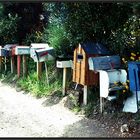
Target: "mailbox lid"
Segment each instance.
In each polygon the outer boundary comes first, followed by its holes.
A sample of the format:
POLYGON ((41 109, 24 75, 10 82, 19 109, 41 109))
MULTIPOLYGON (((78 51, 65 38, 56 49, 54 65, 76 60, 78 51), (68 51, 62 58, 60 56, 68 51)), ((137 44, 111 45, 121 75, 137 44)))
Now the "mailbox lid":
POLYGON ((114 56, 109 56, 95 57, 91 57, 88 59, 89 67, 90 70, 94 70, 95 71, 100 70, 104 70, 115 69, 120 68, 120 56, 116 55, 114 56))
POLYGON ((140 62, 135 62, 131 61, 133 62, 128 62, 128 69, 129 77, 130 85, 130 89, 131 91, 135 91, 136 89, 136 83, 137 85, 137 90, 140 90, 140 62), (134 70, 136 73, 136 82, 135 79, 134 70))
POLYGON ((4 47, 4 49, 9 50, 13 50, 11 49, 17 46, 17 44, 16 44, 6 44, 4 47))
POLYGON ((31 43, 31 48, 39 49, 40 48, 49 48, 49 45, 46 43, 31 43))
POLYGON ((15 54, 18 55, 26 55, 30 54, 30 46, 16 46, 15 50, 15 54))

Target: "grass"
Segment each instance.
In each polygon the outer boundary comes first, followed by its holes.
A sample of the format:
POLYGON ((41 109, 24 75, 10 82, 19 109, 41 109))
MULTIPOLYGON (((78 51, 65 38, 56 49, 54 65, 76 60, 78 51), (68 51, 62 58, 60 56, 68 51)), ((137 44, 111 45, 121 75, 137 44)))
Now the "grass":
POLYGON ((43 73, 42 78, 43 79, 39 80, 38 81, 36 72, 29 74, 27 78, 23 78, 19 79, 17 83, 19 87, 20 86, 23 90, 30 92, 34 95, 38 97, 41 97, 49 95, 54 91, 59 90, 61 87, 61 83, 59 81, 55 81, 52 83, 48 85, 46 83, 45 77, 45 73, 43 73))

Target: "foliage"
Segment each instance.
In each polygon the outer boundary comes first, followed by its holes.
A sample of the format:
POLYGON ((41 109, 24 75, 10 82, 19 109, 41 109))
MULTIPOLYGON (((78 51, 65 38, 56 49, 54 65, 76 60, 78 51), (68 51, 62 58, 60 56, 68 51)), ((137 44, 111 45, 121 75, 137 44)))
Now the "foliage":
POLYGON ((59 90, 61 87, 60 81, 59 80, 55 81, 49 85, 46 84, 45 74, 44 72, 41 80, 39 80, 37 79, 37 75, 35 71, 34 73, 30 73, 27 78, 21 78, 18 82, 18 84, 23 90, 28 91, 35 95, 35 96, 40 97, 44 96, 49 95, 53 92, 59 90))
POLYGON ((19 19, 19 17, 17 15, 13 16, 12 17, 9 13, 9 17, 0 19, 0 40, 1 44, 6 45, 4 44, 11 43, 17 43, 17 23, 19 19))
POLYGON ((32 93, 36 96, 40 97, 48 95, 54 92, 55 91, 60 90, 62 85, 61 84, 61 80, 58 75, 57 76, 56 70, 54 66, 54 62, 51 61, 47 63, 48 67, 49 82, 49 86, 47 83, 46 78, 46 74, 44 70, 42 74, 41 80, 38 80, 37 78, 37 74, 35 70, 36 69, 32 69, 28 75, 28 76, 24 78, 20 78, 18 82, 18 85, 23 89, 32 93))
POLYGON ((25 39, 26 35, 31 33, 34 28, 36 29, 34 30, 41 30, 42 28, 42 24, 40 20, 40 15, 42 12, 42 4, 41 2, 33 3, 23 3, 13 2, 15 3, 11 2, 6 2, 8 3, 2 3, 4 8, 4 12, 3 12, 5 17, 7 17, 9 13, 13 16, 18 15, 19 18, 20 16, 20 21, 19 19, 17 26, 16 24, 17 32, 17 36, 16 38, 19 44, 22 44, 23 39, 25 39))
POLYGON ((81 43, 88 40, 100 41, 106 45, 113 51, 115 50, 116 53, 122 53, 122 51, 126 48, 127 44, 127 41, 126 43, 128 37, 126 32, 122 32, 123 28, 124 30, 124 25, 132 14, 132 10, 131 5, 130 3, 95 3, 85 2, 84 4, 81 2, 68 3, 64 2, 60 2, 58 3, 50 3, 46 4, 44 9, 48 11, 50 16, 49 17, 49 22, 46 27, 44 35, 45 40, 47 40, 49 44, 55 48, 56 48, 58 54, 65 54, 66 56, 66 53, 72 54, 72 51, 75 46, 80 42, 81 43), (68 48, 67 50, 65 49, 68 48))

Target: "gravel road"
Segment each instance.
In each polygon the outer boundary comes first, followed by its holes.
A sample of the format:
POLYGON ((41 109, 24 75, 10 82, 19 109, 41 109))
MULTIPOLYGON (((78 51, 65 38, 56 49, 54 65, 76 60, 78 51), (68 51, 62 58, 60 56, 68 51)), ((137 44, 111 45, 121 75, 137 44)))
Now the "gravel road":
POLYGON ((24 91, 17 92, 16 89, 2 83, 0 83, 0 137, 107 137, 112 136, 112 135, 108 133, 110 132, 103 127, 102 128, 100 122, 96 121, 93 118, 92 120, 88 119, 83 116, 80 116, 76 115, 72 112, 66 108, 65 108, 63 104, 63 100, 61 100, 58 104, 50 106, 43 106, 43 102, 44 103, 46 99, 45 98, 37 99, 29 94, 24 94, 24 91))

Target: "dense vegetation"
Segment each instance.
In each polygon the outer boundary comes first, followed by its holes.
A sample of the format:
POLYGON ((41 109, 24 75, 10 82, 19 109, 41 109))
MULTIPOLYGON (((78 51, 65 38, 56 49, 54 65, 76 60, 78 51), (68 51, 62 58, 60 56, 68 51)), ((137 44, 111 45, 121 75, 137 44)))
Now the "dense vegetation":
MULTIPOLYGON (((12 3, 9 2, 5 3, 0 3, 0 41, 2 46, 8 43, 15 43, 25 45, 29 45, 33 42, 42 42, 47 43, 51 46, 55 48, 56 55, 73 56, 73 51, 77 44, 85 41, 92 40, 101 42, 112 51, 112 54, 118 54, 123 58, 123 62, 126 64, 127 61, 131 59, 131 52, 139 54, 140 34, 140 16, 140 3, 120 2, 107 3, 99 2, 101 3, 83 2, 48 2, 40 3, 42 2, 34 3, 12 3)), ((49 90, 49 91, 54 89, 54 87, 61 87, 60 82, 55 82, 61 80, 60 76, 56 70, 55 66, 55 62, 49 66, 50 73, 54 72, 52 83, 52 88, 48 88, 43 80, 39 83, 37 82, 35 73, 36 69, 35 63, 31 59, 28 67, 29 77, 22 79, 19 82, 25 89, 36 92, 40 95, 44 92, 49 90), (41 86, 36 86, 39 84, 41 86), (54 79, 57 77, 57 80, 54 79)))

